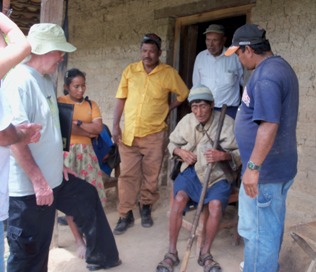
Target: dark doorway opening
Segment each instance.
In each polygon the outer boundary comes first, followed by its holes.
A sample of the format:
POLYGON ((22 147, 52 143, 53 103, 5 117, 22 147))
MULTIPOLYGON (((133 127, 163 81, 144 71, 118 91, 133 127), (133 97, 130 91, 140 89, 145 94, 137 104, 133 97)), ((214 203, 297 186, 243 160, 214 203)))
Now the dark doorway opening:
MULTIPOLYGON (((247 19, 246 14, 237 16, 207 21, 206 22, 188 25, 184 25, 181 27, 180 44, 179 69, 179 73, 184 81, 187 85, 189 89, 192 87, 192 76, 194 64, 195 59, 198 53, 206 49, 205 40, 205 35, 203 34, 208 26, 211 24, 220 24, 224 26, 226 31, 227 41, 225 45, 228 48, 231 44, 233 34, 237 28, 246 23, 247 19)), ((189 105, 186 100, 178 109, 177 114, 177 122, 185 115, 191 111, 189 105)))

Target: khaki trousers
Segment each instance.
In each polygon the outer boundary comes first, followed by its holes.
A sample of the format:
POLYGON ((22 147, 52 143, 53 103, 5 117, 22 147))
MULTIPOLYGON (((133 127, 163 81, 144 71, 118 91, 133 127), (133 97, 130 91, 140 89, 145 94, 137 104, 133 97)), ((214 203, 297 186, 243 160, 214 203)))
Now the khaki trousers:
POLYGON ((135 208, 138 194, 139 192, 139 201, 141 205, 150 205, 154 203, 159 199, 158 184, 158 178, 162 163, 163 155, 165 131, 161 131, 144 137, 135 137, 132 146, 128 146, 122 143, 119 144, 119 150, 121 159, 120 170, 120 175, 118 181, 119 204, 118 209, 120 216, 125 216, 127 212, 135 208))

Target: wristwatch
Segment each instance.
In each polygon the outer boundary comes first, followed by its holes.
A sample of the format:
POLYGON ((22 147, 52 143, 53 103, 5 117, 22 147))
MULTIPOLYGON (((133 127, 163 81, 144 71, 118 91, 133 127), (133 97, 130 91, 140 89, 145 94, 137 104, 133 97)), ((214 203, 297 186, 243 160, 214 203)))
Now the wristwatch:
POLYGON ((257 165, 253 162, 252 161, 248 161, 247 166, 250 170, 255 170, 259 171, 261 167, 261 165, 257 165))
POLYGON ((77 124, 76 124, 79 128, 82 124, 82 121, 81 120, 77 120, 77 124))

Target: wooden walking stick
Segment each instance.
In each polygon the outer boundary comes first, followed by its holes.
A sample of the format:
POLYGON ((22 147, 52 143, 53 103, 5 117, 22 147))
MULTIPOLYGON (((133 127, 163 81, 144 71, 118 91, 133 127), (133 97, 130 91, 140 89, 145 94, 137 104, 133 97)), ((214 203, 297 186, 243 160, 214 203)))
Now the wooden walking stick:
MULTIPOLYGON (((208 183, 210 176, 213 164, 214 163, 208 163, 206 171, 204 177, 204 181, 202 190, 201 194, 196 211, 192 225, 192 227, 189 239, 187 243, 186 251, 181 264, 180 271, 181 272, 186 272, 187 267, 189 258, 190 256, 192 245, 196 236, 196 231, 198 224, 201 212, 203 208, 203 204, 205 197, 206 192, 208 187, 208 183)), ((217 149, 224 120, 227 107, 227 106, 228 105, 224 104, 221 110, 221 112, 214 142, 213 148, 217 149)))

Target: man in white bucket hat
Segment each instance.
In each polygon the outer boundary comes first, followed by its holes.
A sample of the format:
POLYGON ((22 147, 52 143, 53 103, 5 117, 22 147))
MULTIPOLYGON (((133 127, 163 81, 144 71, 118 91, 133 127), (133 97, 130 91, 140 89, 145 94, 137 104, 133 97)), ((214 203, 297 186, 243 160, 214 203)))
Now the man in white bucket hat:
POLYGON ((74 52, 77 48, 67 42, 62 28, 55 24, 43 23, 32 26, 27 38, 32 48, 30 58, 23 64, 18 65, 7 77, 4 82, 5 88, 10 94, 8 99, 14 116, 14 124, 26 122, 38 123, 43 125, 42 136, 38 144, 14 144, 11 149, 9 186, 9 215, 7 235, 10 248, 10 255, 8 261, 8 271, 47 271, 47 265, 56 209, 74 217, 74 221, 85 236, 87 246, 86 255, 87 269, 92 270, 104 269, 116 266, 121 263, 113 236, 101 204, 95 187, 76 177, 67 169, 63 167, 63 151, 56 97, 53 83, 49 75, 55 72, 65 53, 74 52))

